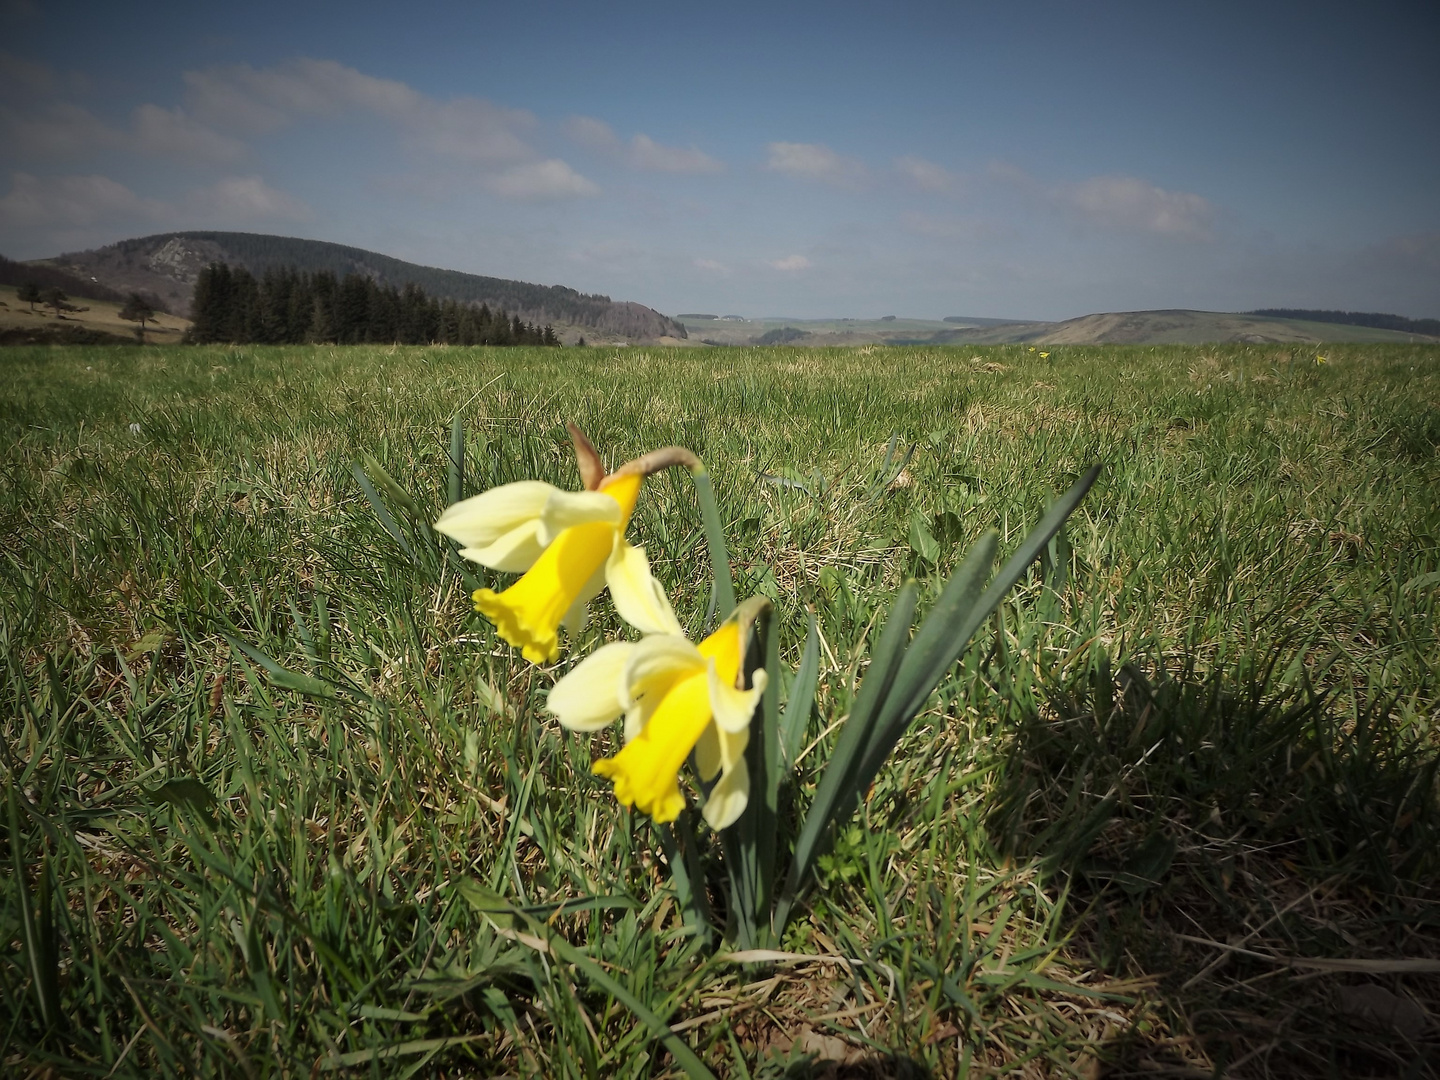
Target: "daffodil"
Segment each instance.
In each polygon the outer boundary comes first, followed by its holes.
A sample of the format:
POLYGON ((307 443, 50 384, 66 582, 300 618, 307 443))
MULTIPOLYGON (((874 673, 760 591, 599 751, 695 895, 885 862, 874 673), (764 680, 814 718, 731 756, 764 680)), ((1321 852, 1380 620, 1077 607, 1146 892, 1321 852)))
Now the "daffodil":
POLYGON ((523 573, 521 579, 500 593, 485 587, 473 593, 475 608, 493 622, 500 636, 535 664, 553 662, 559 654, 558 631, 562 625, 572 635, 584 625, 587 603, 609 584, 618 607, 642 612, 654 604, 653 589, 642 551, 629 545, 623 537, 645 476, 674 464, 699 468, 698 458, 683 448, 670 447, 634 460, 607 476, 592 445, 571 426, 585 491, 567 492, 540 481, 522 481, 497 487, 449 507, 435 524, 436 530, 456 540, 464 557, 500 572, 523 573), (645 578, 636 572, 639 565, 645 566, 645 578), (624 595, 627 589, 640 595, 624 595))
MULTIPOLYGON (((614 642, 597 650, 556 683, 549 694, 548 707, 564 727, 579 731, 596 731, 625 716, 625 745, 616 755, 595 761, 592 771, 613 780, 616 799, 662 822, 673 821, 685 806, 678 773, 693 750, 700 779, 713 783, 702 811, 707 822, 718 831, 737 821, 748 803, 749 779, 745 758, 751 718, 767 680, 763 669, 752 672, 748 689, 740 688, 745 640, 740 620, 733 618, 696 646, 686 639, 675 622, 673 632, 653 633, 636 643, 614 642)), ((655 585, 645 611, 652 625, 663 624, 670 605, 655 585)))
POLYGON ((1047 351, 1040 351, 1038 354, 1040 358, 1044 359, 1049 357, 1050 353, 1047 351))

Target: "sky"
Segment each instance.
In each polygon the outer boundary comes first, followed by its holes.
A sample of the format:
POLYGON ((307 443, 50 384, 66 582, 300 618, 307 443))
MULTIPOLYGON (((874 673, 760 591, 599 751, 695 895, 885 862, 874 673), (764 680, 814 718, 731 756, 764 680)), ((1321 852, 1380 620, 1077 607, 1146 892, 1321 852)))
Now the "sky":
POLYGON ((1153 309, 1338 308, 1440 318, 1440 5, 1429 3, 1069 3, 1035 0, 994 3, 701 3, 451 2, 369 3, 118 3, 0 0, 0 254, 28 260, 174 229, 233 229, 331 240, 438 267, 598 292, 664 311, 760 316, 1066 319, 1094 312, 1153 309))

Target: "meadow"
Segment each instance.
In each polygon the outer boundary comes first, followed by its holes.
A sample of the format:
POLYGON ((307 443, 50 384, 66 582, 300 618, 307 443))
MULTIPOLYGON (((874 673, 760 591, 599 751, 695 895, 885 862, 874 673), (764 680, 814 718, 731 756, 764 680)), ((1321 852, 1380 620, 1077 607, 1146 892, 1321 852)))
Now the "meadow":
MULTIPOLYGON (((672 349, 22 347, 1 351, 0 646, 6 842, 0 867, 0 1069, 6 1076, 683 1076, 662 1035, 682 1040, 715 1075, 743 1077, 1431 1076, 1440 1074, 1440 719, 1435 674, 1440 666, 1440 346, 1295 346, 672 349), (711 470, 739 596, 766 595, 776 607, 783 701, 816 613, 820 687, 783 807, 805 808, 866 673, 874 636, 904 580, 920 582, 922 614, 965 549, 995 527, 1002 557, 1091 462, 1105 470, 1052 549, 948 674, 828 852, 772 957, 746 960, 685 924, 654 824, 619 806, 589 764, 619 736, 566 733, 543 709, 549 686, 594 646, 626 632, 603 596, 557 666, 530 666, 471 609, 470 589, 509 579, 463 562, 428 527, 452 497, 527 478, 579 488, 565 422, 582 427, 611 466, 668 443, 689 446, 711 470)), ((646 483, 632 527, 692 638, 706 630, 712 593, 699 507, 688 478, 667 472, 646 483)))

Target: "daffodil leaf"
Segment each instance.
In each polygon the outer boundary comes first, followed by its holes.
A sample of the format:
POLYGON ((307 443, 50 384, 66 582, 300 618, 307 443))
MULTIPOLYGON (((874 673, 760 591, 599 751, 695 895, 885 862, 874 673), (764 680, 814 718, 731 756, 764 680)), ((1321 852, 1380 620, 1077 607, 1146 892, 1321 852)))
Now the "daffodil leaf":
POLYGON ((853 779, 871 735, 871 724, 878 706, 883 702, 899 667, 918 600, 918 592, 914 581, 907 581, 900 591, 872 655, 869 669, 822 776, 815 796, 795 844, 791 865, 777 903, 774 927, 777 934, 783 930, 794 901, 805 882, 845 794, 853 789, 853 779))
POLYGON ((806 644, 790 690, 780 728, 782 759, 787 770, 793 770, 804 740, 813 707, 819 672, 819 640, 816 616, 813 610, 809 613, 806 644))
POLYGON ((701 510, 703 525, 709 551, 714 588, 712 594, 715 614, 721 622, 728 617, 735 607, 734 588, 726 547, 724 533, 709 474, 703 470, 691 472, 701 510))

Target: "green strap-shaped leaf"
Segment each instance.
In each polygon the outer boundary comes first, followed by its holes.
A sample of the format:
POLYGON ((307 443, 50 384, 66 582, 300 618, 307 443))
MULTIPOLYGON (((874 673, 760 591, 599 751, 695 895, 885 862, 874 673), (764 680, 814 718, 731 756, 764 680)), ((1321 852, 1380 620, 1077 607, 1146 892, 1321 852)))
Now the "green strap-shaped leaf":
POLYGON ((818 683, 820 646, 816 616, 813 610, 809 612, 806 645, 792 684, 780 728, 780 739, 784 768, 793 770, 804 741, 818 683))
POLYGON ((870 736, 870 726, 878 706, 884 699, 899 667, 918 599, 918 592, 914 582, 910 580, 901 588, 881 636, 873 652, 869 669, 823 774, 814 800, 796 841, 793 858, 777 904, 773 930, 777 935, 783 930, 793 903, 819 851, 827 829, 845 791, 850 785, 870 736))
POLYGON ((718 620, 722 621, 728 617, 735 606, 734 589, 722 525, 708 471, 702 470, 691 473, 702 514, 702 521, 709 551, 714 587, 715 609, 718 620))

